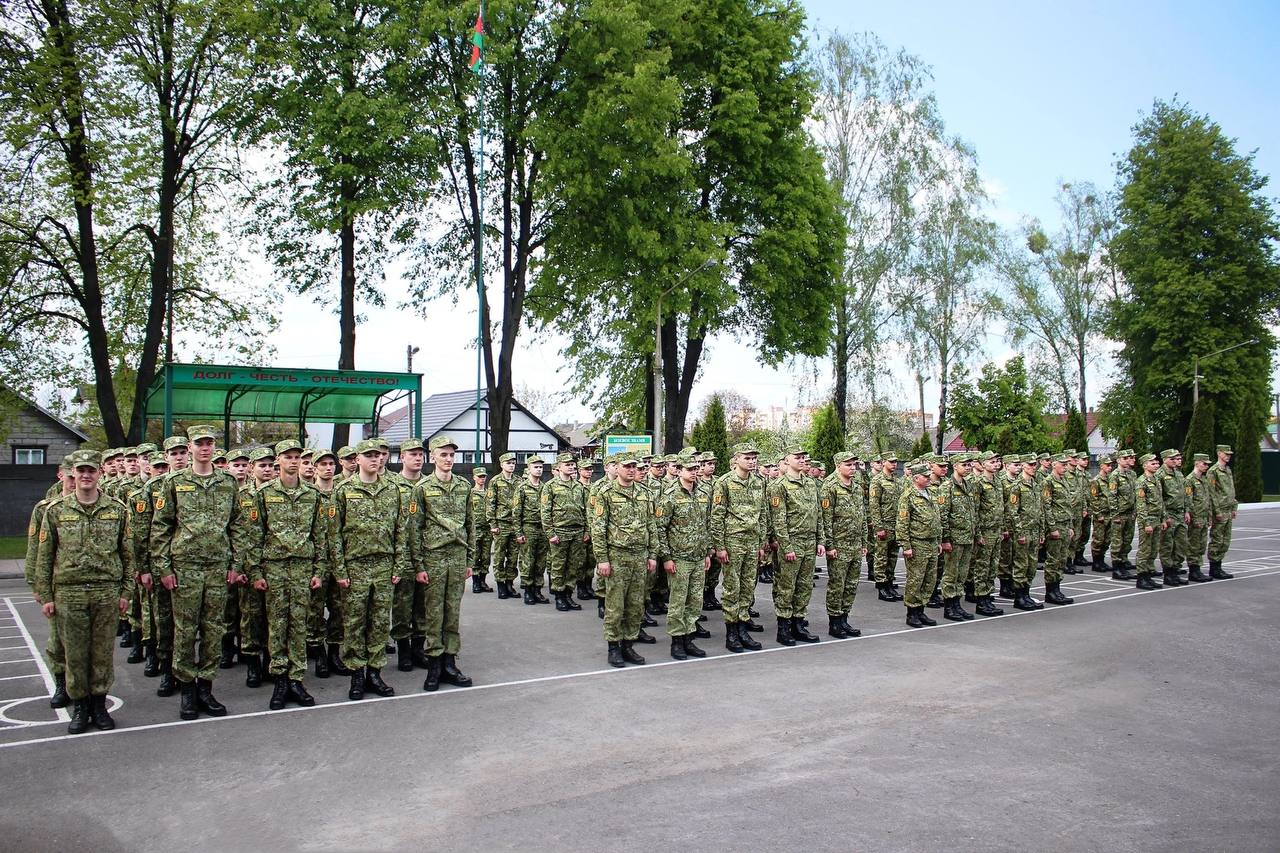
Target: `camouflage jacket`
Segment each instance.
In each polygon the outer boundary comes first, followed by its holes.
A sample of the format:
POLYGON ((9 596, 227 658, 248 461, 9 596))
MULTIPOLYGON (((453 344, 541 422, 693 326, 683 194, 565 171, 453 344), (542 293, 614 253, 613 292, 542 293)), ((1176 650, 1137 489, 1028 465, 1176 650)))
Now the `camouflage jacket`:
POLYGON ((773 535, 779 545, 779 553, 815 554, 818 544, 825 543, 826 537, 820 510, 819 481, 806 475, 793 475, 789 473, 779 477, 770 483, 767 491, 768 507, 773 535))
POLYGON ((235 477, 215 469, 212 474, 201 476, 188 468, 165 476, 153 491, 150 543, 152 572, 162 578, 174 574, 175 563, 239 571, 245 555, 248 515, 242 512, 235 477))
POLYGON ((912 484, 910 488, 905 488, 899 498, 896 520, 897 539, 907 547, 915 547, 910 543, 919 542, 936 542, 941 539, 942 529, 941 506, 929 488, 919 489, 912 484))
POLYGON ((975 484, 966 479, 958 480, 953 476, 947 478, 939 487, 937 498, 940 507, 943 541, 959 545, 971 545, 974 541, 977 531, 978 499, 975 484))
POLYGON ((1042 493, 1045 537, 1056 531, 1064 539, 1068 538, 1069 532, 1074 530, 1074 495, 1072 487, 1064 475, 1051 474, 1044 482, 1042 493))
POLYGON ((1107 521, 1112 514, 1111 505, 1111 493, 1109 485, 1109 475, 1103 475, 1099 473, 1089 483, 1089 488, 1087 504, 1090 515, 1096 520, 1103 522, 1107 521))
POLYGON ((885 530, 889 539, 895 538, 896 522, 902 481, 898 478, 881 473, 873 477, 868 488, 869 525, 873 534, 880 530, 885 530))
POLYGON ((539 503, 539 510, 542 526, 547 536, 572 537, 581 537, 586 528, 586 488, 575 479, 565 481, 557 477, 542 487, 539 503))
POLYGON ((416 571, 425 569, 420 561, 431 552, 462 548, 465 552, 465 566, 474 568, 476 552, 472 511, 471 485, 462 477, 454 475, 446 482, 434 473, 419 480, 413 492, 408 512, 418 520, 411 533, 416 534, 412 544, 416 571))
POLYGON ((373 483, 363 483, 357 474, 335 488, 332 499, 334 512, 330 533, 333 537, 333 575, 340 580, 349 578, 348 561, 374 558, 391 558, 394 575, 405 577, 411 572, 412 564, 408 539, 410 507, 409 490, 380 475, 373 483))
POLYGON ((60 585, 107 584, 115 588, 119 597, 131 597, 133 587, 133 552, 128 533, 128 514, 123 504, 103 493, 90 505, 82 505, 74 493, 48 503, 39 531, 34 577, 35 595, 43 602, 52 601, 55 587, 60 585))
POLYGON ((973 482, 977 498, 977 536, 985 541, 997 537, 1002 527, 1005 503, 1003 488, 995 476, 978 475, 973 482))
POLYGON ((1215 463, 1210 468, 1206 476, 1207 484, 1209 488, 1210 500, 1215 521, 1227 521, 1238 508, 1238 502, 1234 486, 1233 474, 1230 468, 1219 463, 1215 463))
POLYGON ((718 479, 713 489, 710 527, 713 546, 717 551, 727 550, 730 544, 753 551, 762 549, 767 539, 768 527, 768 517, 763 478, 750 475, 745 479, 739 478, 735 472, 731 471, 718 479))
POLYGON ((1212 515, 1212 510, 1207 478, 1194 472, 1185 476, 1184 482, 1186 499, 1186 507, 1191 516, 1190 526, 1194 528, 1200 528, 1209 526, 1212 515))
POLYGON ((490 536, 490 530, 487 518, 487 494, 486 490, 473 485, 470 494, 473 531, 473 537, 477 543, 484 541, 490 536))
POLYGON ((516 491, 522 481, 511 475, 499 472, 486 486, 486 515, 488 526, 507 533, 514 528, 513 510, 516 491))
POLYGON ((1165 514, 1162 495, 1163 489, 1156 476, 1149 476, 1144 473, 1137 481, 1135 492, 1136 508, 1136 519, 1139 526, 1158 528, 1165 519, 1165 514))
POLYGON ((247 540, 248 550, 244 566, 251 582, 265 578, 264 564, 271 561, 294 560, 308 560, 313 564, 312 576, 324 578, 327 573, 330 554, 328 538, 331 507, 323 495, 312 486, 302 483, 291 489, 284 486, 280 480, 275 480, 253 494, 247 527, 250 532, 247 540))
POLYGON ((1008 497, 1008 514, 1010 521, 1010 535, 1016 539, 1026 539, 1028 544, 1037 543, 1044 537, 1044 520, 1042 503, 1043 487, 1037 483, 1034 476, 1031 478, 1021 477, 1011 485, 1008 497))
POLYGON ((709 527, 709 503, 706 492, 695 483, 693 490, 686 490, 682 485, 668 491, 658 502, 655 511, 659 558, 663 560, 674 559, 700 561, 710 554, 711 546, 709 527))
POLYGON ((1118 468, 1109 475, 1108 482, 1110 497, 1109 504, 1112 515, 1116 518, 1126 518, 1134 514, 1136 510, 1136 478, 1131 470, 1118 468))
POLYGON ((852 481, 849 486, 845 486, 838 478, 833 481, 827 481, 822 486, 821 501, 822 528, 825 534, 824 547, 829 550, 835 549, 846 557, 855 555, 848 552, 855 552, 868 547, 868 533, 863 492, 856 481, 852 481))
POLYGON ((1183 524, 1186 507, 1186 498, 1184 476, 1180 470, 1170 470, 1163 465, 1155 474, 1160 484, 1165 520, 1169 521, 1171 525, 1183 524))
POLYGON ((44 498, 37 502, 33 508, 29 521, 24 564, 24 580, 34 591, 39 541, 39 534, 47 508, 61 498, 61 494, 58 498, 44 498))
POLYGON ((658 547, 656 519, 649 491, 636 484, 622 485, 615 483, 598 494, 591 519, 591 533, 597 561, 613 563, 617 555, 625 554, 656 558, 658 547))
POLYGON ((514 528, 518 534, 528 537, 535 536, 542 532, 542 519, 540 511, 541 495, 545 487, 543 483, 533 484, 526 478, 522 478, 514 493, 512 507, 512 517, 514 528))

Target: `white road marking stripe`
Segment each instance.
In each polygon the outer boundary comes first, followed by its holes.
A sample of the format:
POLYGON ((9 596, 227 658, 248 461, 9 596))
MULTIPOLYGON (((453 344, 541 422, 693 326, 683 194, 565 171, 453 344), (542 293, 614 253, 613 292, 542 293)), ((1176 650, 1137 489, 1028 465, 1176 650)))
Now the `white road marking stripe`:
MULTIPOLYGON (((6 597, 4 601, 17 624, 25 643, 30 650, 35 663, 44 682, 47 696, 52 696, 54 688, 54 681, 41 652, 36 646, 33 639, 18 614, 10 598, 6 597)), ((70 720, 70 714, 64 709, 55 709, 59 721, 65 722, 70 720)))

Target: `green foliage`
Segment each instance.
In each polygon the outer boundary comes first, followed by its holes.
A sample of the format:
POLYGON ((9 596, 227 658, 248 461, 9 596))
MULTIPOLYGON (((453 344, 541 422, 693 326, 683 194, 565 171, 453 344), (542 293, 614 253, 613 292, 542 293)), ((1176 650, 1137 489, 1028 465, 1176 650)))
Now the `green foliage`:
POLYGON ((976 383, 956 383, 951 411, 952 425, 961 430, 965 445, 971 449, 990 450, 1000 454, 1042 451, 1059 445, 1050 435, 1044 419, 1047 396, 1043 387, 1030 381, 1023 358, 1019 356, 1011 359, 1003 369, 990 362, 983 367, 982 374, 976 383))
POLYGON ((903 459, 911 458, 911 451, 920 434, 919 419, 890 409, 882 404, 876 404, 871 406, 850 410, 845 417, 848 430, 848 448, 867 456, 893 452, 903 459))
POLYGON ((1237 434, 1233 448, 1234 452, 1232 464, 1237 497, 1241 503, 1261 501, 1263 488, 1261 451, 1262 431, 1266 418, 1266 406, 1260 404, 1257 397, 1246 397, 1240 408, 1237 434))
MULTIPOLYGON (((751 442, 756 446, 762 456, 771 456, 776 457, 780 454, 784 441, 779 431, 764 429, 754 428, 744 432, 740 440, 742 442, 751 442)), ((723 466, 727 471, 727 466, 723 466)))
POLYGON ((1276 343, 1270 329, 1280 305, 1280 271, 1275 252, 1280 229, 1265 190, 1268 180, 1255 169, 1252 154, 1242 156, 1217 124, 1180 103, 1158 101, 1134 128, 1135 144, 1119 164, 1118 231, 1110 246, 1125 285, 1109 303, 1108 333, 1123 345, 1118 356, 1128 375, 1121 382, 1159 445, 1178 446, 1191 418, 1193 359, 1254 338, 1261 342, 1201 361, 1201 393, 1213 396, 1224 411, 1234 411, 1268 392, 1271 355, 1276 343))
POLYGON ((847 450, 846 439, 840 427, 840 422, 834 404, 829 402, 815 413, 806 446, 811 458, 822 463, 832 470, 834 454, 847 450))
POLYGON ((1086 430, 1086 422, 1084 416, 1072 405, 1069 410, 1062 435, 1061 443, 1064 448, 1073 448, 1081 452, 1088 452, 1088 436, 1086 430))
POLYGON ((1203 453, 1208 455, 1211 462, 1216 461, 1215 450, 1215 407, 1212 398, 1202 396, 1194 409, 1183 448, 1184 470, 1189 472, 1194 466, 1193 458, 1195 453, 1203 453))
POLYGON ((1122 380, 1116 382, 1105 391, 1097 410, 1098 421, 1104 437, 1115 442, 1117 449, 1133 449, 1139 456, 1146 452, 1153 452, 1155 445, 1143 415, 1143 408, 1137 404, 1133 394, 1122 380))
POLYGON ((723 470, 729 458, 728 432, 725 408, 719 396, 714 394, 701 419, 695 425, 691 443, 701 452, 709 451, 715 454, 718 466, 723 470))
POLYGON ((909 458, 913 459, 934 453, 935 449, 931 437, 926 433, 922 433, 910 450, 909 454, 909 458))

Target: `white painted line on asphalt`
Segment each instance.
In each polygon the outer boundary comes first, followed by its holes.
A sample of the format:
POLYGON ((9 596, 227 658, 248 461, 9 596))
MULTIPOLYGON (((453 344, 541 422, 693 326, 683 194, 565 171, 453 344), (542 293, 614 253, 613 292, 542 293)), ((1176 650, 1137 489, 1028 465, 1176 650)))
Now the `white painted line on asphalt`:
POLYGON ((0 646, 0 651, 22 649, 24 650, 28 648, 24 645, 17 645, 15 646, 0 646))
MULTIPOLYGON (((46 692, 45 696, 52 696, 54 688, 54 680, 44 660, 44 656, 38 648, 25 625, 19 616, 10 598, 6 597, 4 602, 15 620, 23 638, 32 655, 33 659, 44 682, 46 692)), ((70 714, 64 709, 55 709, 59 721, 65 722, 70 720, 70 714)))
MULTIPOLYGON (((1127 593, 1095 599, 1068 606, 1052 607, 1034 611, 1007 610, 1002 616, 981 618, 963 622, 939 621, 937 625, 918 629, 904 628, 840 640, 827 639, 820 643, 800 644, 796 647, 772 646, 759 651, 736 654, 719 654, 700 659, 658 661, 642 666, 629 666, 623 669, 608 668, 477 685, 466 689, 450 689, 432 693, 419 692, 385 697, 370 697, 358 702, 337 702, 320 704, 307 708, 289 707, 279 711, 260 710, 214 718, 203 716, 195 720, 175 720, 103 731, 90 731, 80 735, 65 734, 0 743, 0 750, 19 747, 162 729, 232 721, 265 716, 339 709, 350 709, 375 703, 411 700, 439 700, 497 689, 567 681, 605 675, 621 675, 655 671, 665 667, 742 661, 764 654, 800 651, 807 648, 819 648, 903 635, 919 635, 927 631, 992 623, 1012 617, 1071 611, 1076 608, 1139 596, 1171 592, 1182 588, 1163 588, 1147 591, 1132 589, 1127 593)), ((1280 575, 1280 566, 1275 571, 1238 576, 1234 580, 1280 575)), ((1187 589, 1202 588, 1212 584, 1196 584, 1187 589)), ((1230 581, 1214 581, 1219 585, 1230 581)))
POLYGON ((42 677, 39 672, 23 675, 0 677, 0 681, 16 680, 19 679, 42 677))

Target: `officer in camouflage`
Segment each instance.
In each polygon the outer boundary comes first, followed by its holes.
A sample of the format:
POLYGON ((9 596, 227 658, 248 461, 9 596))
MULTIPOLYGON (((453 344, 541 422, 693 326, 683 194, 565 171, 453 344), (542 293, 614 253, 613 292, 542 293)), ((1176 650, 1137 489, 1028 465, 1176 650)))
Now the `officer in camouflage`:
POLYGON ((627 663, 644 664, 645 659, 633 650, 633 643, 640 639, 646 574, 655 571, 658 546, 656 519, 649 491, 639 486, 638 462, 631 454, 623 453, 617 458, 617 481, 597 495, 591 519, 591 529, 597 563, 597 573, 606 579, 604 633, 608 648, 607 660, 611 666, 620 667, 627 663))
POLYGON ((1237 516, 1238 502, 1236 496, 1232 471, 1230 467, 1232 448, 1228 445, 1216 445, 1217 460, 1206 475, 1213 517, 1208 548, 1208 556, 1211 579, 1229 579, 1234 576, 1221 567, 1230 546, 1232 535, 1232 522, 1237 516))
POLYGON ((1067 605, 1075 602, 1063 594, 1060 587, 1063 575, 1067 571, 1069 561, 1074 560, 1075 518, 1076 493, 1074 488, 1068 481, 1068 468, 1071 457, 1064 453, 1051 458, 1051 475, 1046 479, 1042 493, 1045 524, 1046 550, 1045 575, 1045 602, 1056 605, 1067 605))
POLYGON ((759 454, 754 444, 747 442, 735 446, 731 461, 731 470, 717 481, 713 490, 711 518, 711 535, 716 558, 723 571, 724 596, 722 603, 726 628, 726 648, 733 653, 758 649, 762 646, 750 636, 747 626, 750 621, 750 607, 754 597, 757 566, 764 557, 769 525, 764 480, 754 473, 759 454))
POLYGON ((1189 571, 1188 578, 1189 582, 1202 583, 1213 579, 1202 572, 1201 567, 1206 550, 1208 532, 1212 517, 1212 510, 1208 485, 1206 475, 1209 469, 1209 455, 1202 453, 1196 453, 1193 458, 1193 468, 1184 481, 1188 516, 1186 557, 1189 571))
POLYGON ((550 585, 557 611, 566 612, 582 609, 573 596, 574 576, 582 562, 590 538, 586 531, 586 492, 576 475, 576 462, 571 453, 560 453, 556 459, 553 479, 542 487, 539 499, 540 524, 548 540, 548 563, 550 571, 550 585))
POLYGON ((1012 485, 1008 495, 1006 513, 1012 539, 1012 575, 1014 607, 1020 610, 1039 610, 1044 605, 1030 596, 1030 591, 1037 569, 1037 553, 1044 541, 1043 489, 1039 483, 1035 454, 1022 457, 1021 477, 1012 485))
POLYGON ((907 612, 906 624, 913 629, 937 624, 925 611, 926 597, 935 584, 938 557, 941 552, 942 523, 939 503, 930 490, 930 466, 924 462, 908 467, 907 473, 911 479, 910 486, 903 489, 899 497, 895 528, 898 540, 904 544, 903 555, 906 560, 907 573, 903 596, 907 612))
POLYGON ((1002 468, 1001 461, 992 451, 985 451, 976 461, 976 471, 971 478, 974 485, 977 509, 977 528, 971 573, 976 615, 987 617, 1003 615, 1003 610, 994 605, 995 581, 1002 543, 1008 538, 1003 529, 1005 506, 1004 487, 998 479, 1002 468))
POLYGON ((471 509, 475 527, 474 537, 476 552, 472 577, 472 594, 490 593, 495 590, 486 583, 491 557, 492 536, 488 523, 486 513, 486 488, 488 477, 487 470, 483 467, 475 467, 472 472, 473 487, 471 494, 472 505, 471 509))
POLYGON ((1167 524, 1164 509, 1161 485, 1156 475, 1161 463, 1155 455, 1148 453, 1139 459, 1144 474, 1138 478, 1135 489, 1135 514, 1138 530, 1137 575, 1136 588, 1146 590, 1160 589, 1164 585, 1155 580, 1155 559, 1160 549, 1160 540, 1167 524))
POLYGON ((1133 542, 1136 519, 1136 477, 1133 466, 1136 455, 1132 449, 1122 449, 1116 453, 1116 469, 1109 475, 1108 484, 1110 492, 1111 528, 1112 578, 1118 580, 1135 580, 1132 570, 1136 567, 1127 560, 1133 542))
POLYGON ((879 600, 892 602, 903 600, 895 582, 895 576, 899 545, 896 533, 896 522, 902 482, 895 474, 898 460, 896 454, 887 454, 882 458, 880 474, 872 479, 868 488, 869 526, 875 541, 875 578, 879 600))
POLYGON ((817 636, 809 632, 803 623, 814 585, 815 556, 825 556, 826 535, 823 529, 818 484, 808 475, 809 467, 803 447, 791 446, 784 449, 783 459, 784 473, 769 484, 767 494, 770 522, 781 559, 773 584, 773 597, 778 626, 776 639, 781 645, 792 646, 798 641, 810 643, 820 641, 817 636))
POLYGON ((1109 486, 1109 478, 1114 466, 1114 459, 1109 455, 1102 455, 1098 461, 1099 469, 1097 474, 1089 483, 1087 503, 1092 526, 1091 555, 1091 571, 1103 574, 1111 570, 1105 561, 1105 555, 1110 543, 1110 530, 1112 521, 1111 492, 1109 486))
MULTIPOLYGON (((391 637, 396 646, 398 671, 411 672, 416 665, 425 669, 429 666, 424 654, 425 626, 415 616, 424 611, 426 586, 403 576, 393 591, 391 637)), ((426 451, 421 439, 410 437, 401 442, 399 453, 402 466, 401 472, 388 474, 402 489, 406 486, 411 490, 424 479, 423 471, 426 461, 426 451)), ((416 534, 415 529, 419 516, 411 513, 407 535, 411 542, 416 534)))
POLYGON ((978 503, 977 484, 969 479, 971 454, 963 452, 952 458, 952 474, 939 485, 937 498, 940 508, 942 537, 941 544, 943 567, 941 590, 944 601, 944 618, 953 621, 973 620, 973 614, 963 608, 961 602, 969 577, 977 535, 978 503))
POLYGON ((861 565, 868 551, 868 531, 865 512, 865 496, 856 479, 856 455, 849 452, 839 452, 833 456, 833 474, 821 485, 821 527, 825 534, 824 544, 828 576, 826 603, 830 636, 837 639, 859 637, 862 631, 850 625, 848 619, 855 601, 861 565))
POLYGON ((543 595, 542 586, 546 570, 548 547, 547 535, 543 529, 540 511, 540 501, 543 488, 542 477, 544 464, 542 459, 530 456, 526 461, 526 476, 521 479, 515 491, 512 509, 513 523, 517 532, 516 541, 520 545, 519 568, 523 594, 523 602, 527 605, 550 603, 550 599, 543 595))
POLYGON ((513 586, 517 573, 519 551, 518 534, 514 519, 513 510, 520 482, 514 475, 516 460, 515 453, 507 452, 499 457, 499 472, 489 483, 486 490, 487 518, 492 539, 492 569, 496 580, 499 599, 520 597, 513 586))
POLYGON ((670 654, 673 659, 684 660, 690 657, 705 657, 706 652, 694 644, 698 616, 703 599, 704 578, 711 565, 711 543, 709 529, 709 501, 707 493, 699 487, 698 477, 703 464, 699 458, 688 455, 681 458, 681 469, 677 485, 659 500, 655 512, 659 559, 668 578, 670 593, 667 623, 671 644, 670 654))
MULTIPOLYGON (((59 481, 60 493, 56 496, 43 498, 34 506, 29 522, 24 565, 24 579, 35 597, 37 603, 43 605, 44 601, 36 591, 36 573, 39 543, 39 534, 48 508, 76 491, 75 469, 71 466, 70 455, 62 461, 59 470, 59 481)), ((66 707, 70 702, 66 689, 65 666, 65 655, 56 619, 50 619, 49 634, 45 649, 46 661, 54 681, 54 688, 50 700, 50 706, 56 709, 66 707)))
POLYGON ((1181 469, 1182 457, 1180 450, 1170 448, 1161 452, 1162 463, 1156 475, 1160 485, 1164 511, 1165 526, 1160 543, 1160 560, 1165 586, 1187 585, 1189 581, 1181 577, 1180 570, 1187 551, 1187 524, 1189 520, 1184 479, 1181 469))

